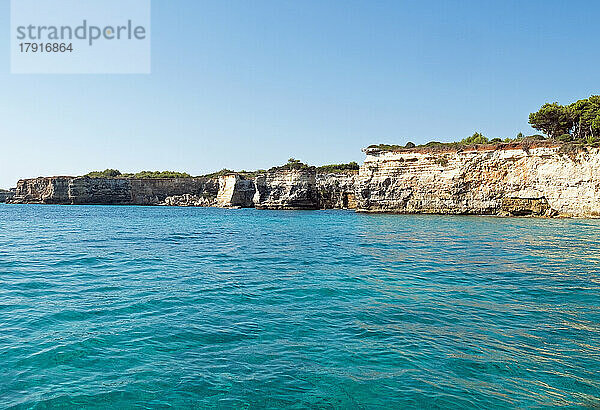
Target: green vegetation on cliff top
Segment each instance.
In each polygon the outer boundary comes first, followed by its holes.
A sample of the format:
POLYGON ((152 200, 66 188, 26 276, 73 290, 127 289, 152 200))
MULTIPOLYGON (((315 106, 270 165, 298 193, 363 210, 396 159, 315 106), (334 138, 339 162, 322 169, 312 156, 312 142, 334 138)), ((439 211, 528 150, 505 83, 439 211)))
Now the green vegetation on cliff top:
POLYGON ((442 142, 434 141, 418 146, 411 142, 407 143, 405 146, 384 144, 372 145, 368 147, 391 151, 419 147, 457 147, 477 145, 528 142, 532 142, 544 140, 557 142, 562 144, 567 143, 575 147, 580 146, 600 146, 600 95, 593 95, 586 99, 583 99, 565 106, 561 105, 556 102, 544 104, 538 111, 529 115, 529 122, 533 128, 544 133, 546 135, 537 135, 525 136, 520 132, 515 138, 497 138, 489 139, 477 131, 471 136, 456 142, 442 142))
POLYGON ((133 174, 124 174, 124 177, 128 178, 145 179, 143 178, 156 179, 161 179, 168 178, 166 179, 183 178, 191 178, 190 174, 186 173, 171 171, 143 171, 133 174))
POLYGON ((593 95, 586 99, 580 100, 565 106, 559 105, 557 102, 544 104, 539 111, 530 114, 529 121, 533 128, 537 129, 543 132, 551 138, 566 142, 576 142, 582 144, 594 144, 600 142, 600 95, 593 95))
MULTIPOLYGON (((144 171, 136 173, 122 173, 118 170, 114 169, 107 169, 103 171, 91 171, 83 177, 96 178, 111 178, 134 179, 162 179, 185 178, 191 178, 191 174, 171 171, 144 171)), ((317 167, 311 166, 291 157, 286 164, 269 169, 269 171, 287 170, 300 170, 316 168, 317 172, 324 173, 341 173, 359 170, 359 165, 355 162, 351 162, 347 164, 334 164, 317 167)), ((216 178, 230 174, 238 174, 247 178, 253 178, 268 171, 263 169, 252 171, 235 171, 228 169, 223 169, 213 173, 203 175, 200 177, 209 178, 216 178)))
POLYGON ((359 169, 359 165, 355 162, 351 162, 346 164, 332 164, 315 167, 309 165, 298 160, 294 158, 290 158, 287 163, 281 166, 272 167, 269 171, 288 170, 303 170, 312 168, 316 168, 317 172, 322 173, 343 173, 351 171, 356 171, 359 169))
POLYGON ((475 132, 474 134, 459 141, 453 142, 446 142, 432 141, 425 144, 419 145, 409 142, 405 145, 394 145, 384 144, 372 145, 367 148, 375 148, 388 151, 393 151, 402 149, 421 148, 442 148, 446 147, 451 148, 455 147, 456 148, 468 146, 472 146, 490 144, 496 144, 520 142, 547 140, 544 136, 539 134, 528 136, 524 136, 521 132, 514 138, 504 138, 506 139, 497 138, 489 139, 479 132, 475 132))
POLYGON ((270 168, 269 171, 290 170, 303 170, 311 168, 311 166, 302 162, 301 161, 294 158, 289 158, 287 163, 283 165, 270 168))
POLYGON ((172 171, 143 171, 136 173, 122 173, 118 170, 112 169, 107 169, 103 171, 93 171, 85 175, 85 177, 96 178, 112 178, 135 179, 162 179, 185 178, 191 178, 191 174, 172 171))
POLYGON ((89 174, 84 175, 85 177, 96 178, 114 178, 121 177, 122 175, 120 171, 113 169, 107 169, 103 171, 94 171, 87 173, 89 174))
POLYGON ((360 167, 358 163, 354 162, 351 162, 347 164, 338 164, 326 165, 317 167, 317 171, 321 173, 345 173, 349 171, 358 171, 360 167))

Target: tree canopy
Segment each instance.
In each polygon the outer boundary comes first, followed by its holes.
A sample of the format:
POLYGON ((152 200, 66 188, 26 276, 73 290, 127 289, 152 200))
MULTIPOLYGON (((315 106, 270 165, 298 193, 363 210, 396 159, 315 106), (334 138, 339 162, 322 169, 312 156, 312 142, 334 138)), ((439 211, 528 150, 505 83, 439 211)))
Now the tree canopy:
POLYGON ((555 102, 553 103, 547 103, 542 106, 539 111, 530 114, 529 121, 533 128, 540 130, 552 138, 557 138, 564 134, 568 134, 573 122, 568 107, 562 106, 555 102))
POLYGON ((537 129, 543 132, 551 138, 558 139, 562 141, 570 141, 574 140, 589 143, 596 142, 600 136, 600 95, 593 95, 586 99, 583 99, 565 106, 558 104, 557 102, 544 104, 539 111, 530 114, 529 121, 533 128, 537 129))
POLYGON ((475 132, 472 136, 465 138, 460 143, 468 145, 472 144, 485 144, 489 142, 488 138, 486 137, 482 134, 478 132, 475 132))

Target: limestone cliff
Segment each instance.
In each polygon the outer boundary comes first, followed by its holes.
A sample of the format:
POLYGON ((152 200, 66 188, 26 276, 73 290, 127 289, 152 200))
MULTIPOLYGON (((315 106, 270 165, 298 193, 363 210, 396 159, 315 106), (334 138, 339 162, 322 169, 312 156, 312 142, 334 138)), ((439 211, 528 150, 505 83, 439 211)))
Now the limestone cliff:
POLYGON ((50 204, 59 203, 65 203, 68 199, 68 184, 71 177, 39 177, 41 178, 27 179, 18 181, 15 194, 10 202, 17 203, 46 203, 50 204))
POLYGON ((41 177, 33 179, 22 180, 18 182, 15 194, 10 202, 17 203, 69 204, 143 205, 157 205, 163 203, 167 197, 187 194, 205 197, 216 197, 218 190, 218 180, 206 178, 145 179, 96 178, 78 177, 41 177))
POLYGON ((254 181, 245 179, 244 177, 234 173, 229 175, 221 176, 219 179, 219 191, 216 200, 216 205, 222 207, 238 207, 249 208, 254 207, 253 198, 255 194, 256 188, 254 181))
POLYGON ((319 208, 316 184, 316 169, 313 167, 305 169, 281 169, 268 171, 264 174, 257 176, 254 182, 256 190, 253 199, 254 206, 258 209, 317 209, 319 208))
POLYGON ((67 177, 39 178, 19 181, 11 203, 144 205, 247 207, 262 209, 354 209, 365 212, 460 214, 530 216, 560 216, 593 217, 600 216, 600 149, 591 147, 574 148, 549 142, 536 142, 464 147, 449 147, 384 150, 376 148, 366 149, 366 159, 359 172, 350 171, 320 174, 315 167, 277 167, 253 177, 234 173, 216 178, 142 179, 67 177))
POLYGON ((162 203, 167 197, 187 194, 203 198, 210 203, 213 203, 218 193, 219 187, 218 179, 210 178, 199 177, 197 178, 181 178, 159 179, 130 179, 132 194, 132 202, 141 205, 154 205, 162 203))
POLYGON ((359 175, 357 171, 347 171, 338 173, 316 173, 316 181, 318 193, 319 205, 319 209, 356 209, 356 192, 358 187, 359 175))
POLYGON ((10 200, 11 200, 14 195, 14 189, 8 190, 6 190, 0 189, 0 203, 4 203, 10 200))
POLYGON ((166 197, 164 201, 158 205, 166 206, 187 207, 209 207, 216 206, 216 202, 215 198, 208 196, 201 196, 189 194, 185 194, 181 195, 175 195, 166 197))
POLYGON ((232 174, 224 176, 219 179, 219 193, 217 197, 217 206, 226 207, 254 207, 262 209, 352 209, 356 207, 355 197, 358 178, 358 172, 352 171, 326 174, 320 173, 313 166, 298 170, 288 169, 273 169, 251 180, 237 174, 232 174))
POLYGON ((283 209, 354 208, 355 184, 358 179, 357 173, 318 175, 314 166, 299 170, 281 169, 273 169, 252 179, 234 173, 216 178, 146 179, 68 177, 43 177, 19 181, 12 203, 71 204, 144 205, 241 207, 255 207, 261 209, 283 209))
POLYGON ((441 150, 413 149, 390 151, 367 149, 364 165, 360 168, 358 202, 358 210, 370 212, 425 213, 452 214, 568 216, 600 216, 600 150, 596 148, 583 148, 567 151, 562 147, 540 142, 537 146, 513 145, 488 146, 441 150))

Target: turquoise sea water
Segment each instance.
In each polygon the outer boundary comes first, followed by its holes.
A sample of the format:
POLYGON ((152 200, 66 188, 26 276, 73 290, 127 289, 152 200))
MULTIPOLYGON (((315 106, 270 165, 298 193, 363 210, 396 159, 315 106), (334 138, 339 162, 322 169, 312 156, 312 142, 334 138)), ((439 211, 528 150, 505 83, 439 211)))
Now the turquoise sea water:
POLYGON ((343 211, 292 212, 187 208, 36 206, 0 205, 0 407, 35 408, 396 408, 538 407, 552 405, 600 407, 600 221, 385 215, 364 215, 343 211))

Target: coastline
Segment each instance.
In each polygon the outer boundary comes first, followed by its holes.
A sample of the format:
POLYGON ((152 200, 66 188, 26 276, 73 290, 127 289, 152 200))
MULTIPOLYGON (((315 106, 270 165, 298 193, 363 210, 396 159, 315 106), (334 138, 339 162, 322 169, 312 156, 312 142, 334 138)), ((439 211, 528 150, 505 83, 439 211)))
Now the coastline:
POLYGON ((187 206, 279 210, 349 209, 364 213, 515 216, 540 217, 573 217, 600 218, 600 149, 593 147, 570 147, 551 141, 535 141, 531 143, 490 144, 461 147, 450 147, 383 149, 373 146, 365 149, 366 157, 358 171, 323 172, 318 168, 296 162, 255 173, 228 172, 204 177, 168 178, 72 177, 66 176, 21 179, 5 200, 9 203, 30 204, 187 206))

